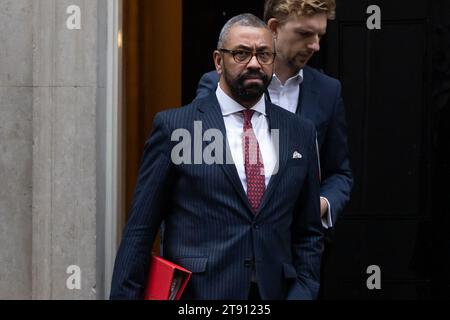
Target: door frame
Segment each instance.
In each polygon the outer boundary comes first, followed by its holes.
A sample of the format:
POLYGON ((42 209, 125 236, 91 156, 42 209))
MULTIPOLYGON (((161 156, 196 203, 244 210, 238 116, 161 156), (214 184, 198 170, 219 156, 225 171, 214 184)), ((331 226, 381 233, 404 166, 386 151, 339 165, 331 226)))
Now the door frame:
POLYGON ((107 45, 106 90, 106 120, 105 191, 104 249, 103 292, 106 299, 109 297, 115 257, 119 246, 121 235, 121 231, 125 224, 123 187, 124 177, 123 140, 124 135, 122 97, 122 73, 123 68, 122 63, 123 33, 122 14, 123 0, 107 0, 107 45))

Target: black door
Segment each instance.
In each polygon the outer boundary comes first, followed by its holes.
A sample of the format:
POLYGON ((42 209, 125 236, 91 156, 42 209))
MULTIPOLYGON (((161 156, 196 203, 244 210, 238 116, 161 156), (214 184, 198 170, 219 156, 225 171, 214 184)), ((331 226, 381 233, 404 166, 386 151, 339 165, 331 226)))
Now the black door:
MULTIPOLYGON (((342 81, 347 118, 352 168, 354 172, 355 184, 350 204, 332 233, 332 249, 325 258, 324 299, 377 298, 390 299, 450 297, 450 236, 446 236, 450 225, 450 170, 449 157, 450 137, 448 124, 450 120, 450 2, 444 1, 379 0, 375 1, 337 0, 337 19, 329 24, 328 33, 322 42, 321 51, 309 64, 342 81), (369 16, 366 11, 370 5, 378 5, 381 10, 381 29, 369 30, 366 23, 369 16), (374 265, 381 269, 381 289, 367 289, 367 268, 374 265)), ((195 96, 195 89, 201 74, 213 69, 212 52, 215 47, 220 29, 226 20, 238 13, 250 12, 262 17, 263 1, 228 1, 224 3, 203 0, 183 2, 183 102, 188 104, 195 96)))
POLYGON ((426 298, 449 296, 449 241, 447 236, 449 207, 444 204, 450 193, 443 176, 448 175, 448 158, 443 144, 450 145, 444 138, 446 126, 450 118, 442 116, 449 111, 449 34, 450 8, 447 1, 373 1, 347 0, 338 2, 338 19, 330 25, 324 62, 326 72, 342 80, 349 130, 349 140, 355 183, 351 201, 345 216, 335 228, 332 254, 326 263, 325 296, 332 298, 426 298), (366 285, 367 267, 377 265, 381 269, 382 290, 369 290, 366 285), (381 30, 369 30, 365 22, 369 16, 366 12, 367 6, 377 4, 381 11, 381 30))

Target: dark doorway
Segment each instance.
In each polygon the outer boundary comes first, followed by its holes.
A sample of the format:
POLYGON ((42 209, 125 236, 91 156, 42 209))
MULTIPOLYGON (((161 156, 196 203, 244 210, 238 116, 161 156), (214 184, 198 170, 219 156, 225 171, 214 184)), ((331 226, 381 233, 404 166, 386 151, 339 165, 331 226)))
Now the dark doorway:
POLYGON ((183 104, 187 104, 195 98, 195 94, 198 82, 201 76, 206 72, 213 70, 214 66, 212 53, 217 47, 218 37, 221 29, 227 20, 236 15, 242 13, 252 13, 262 18, 263 14, 263 6, 264 0, 254 0, 242 1, 233 0, 220 2, 208 0, 183 0, 183 49, 182 94, 183 104))
MULTIPOLYGON (((124 215, 126 220, 130 211, 144 145, 151 131, 153 119, 156 113, 171 107, 179 107, 181 103, 182 89, 181 67, 182 59, 182 0, 149 1, 145 0, 123 1, 123 4, 123 96, 123 100, 125 135, 123 142, 123 155, 125 171, 124 184, 125 211, 124 215)), ((154 251, 159 252, 159 241, 156 240, 154 251)))
POLYGON ((327 264, 327 278, 324 282, 325 296, 332 298, 373 298, 392 299, 449 297, 449 241, 445 234, 449 226, 448 219, 449 208, 441 205, 442 192, 449 195, 449 187, 444 185, 439 175, 446 171, 438 166, 448 165, 448 158, 442 148, 442 141, 449 119, 440 118, 439 113, 448 113, 450 94, 442 89, 446 78, 448 88, 449 75, 448 36, 445 41, 442 34, 449 31, 450 11, 447 1, 358 1, 338 1, 338 19, 330 25, 325 70, 342 81, 348 122, 352 166, 355 178, 355 187, 345 216, 335 229, 333 253, 327 264), (368 30, 366 24, 366 8, 375 3, 382 9, 382 30, 368 30), (370 264, 379 266, 382 274, 382 290, 367 290, 367 268, 370 264), (440 94, 439 102, 435 97, 440 94), (446 73, 442 71, 446 64, 446 73))
MULTIPOLYGON (((334 229, 332 250, 325 263, 324 299, 424 299, 450 297, 450 237, 446 235, 450 227, 450 207, 447 202, 450 195, 449 130, 450 112, 450 5, 448 1, 379 0, 375 1, 347 0, 337 2, 337 19, 330 23, 327 36, 323 39, 321 52, 311 64, 341 81, 347 116, 352 168, 354 172, 355 184, 351 201, 345 213, 334 229), (381 30, 367 30, 366 21, 369 16, 366 11, 370 5, 378 5, 381 10, 381 30), (381 290, 369 290, 366 284, 368 277, 367 268, 373 264, 381 268, 381 290)), ((217 1, 183 1, 183 51, 182 98, 185 105, 195 97, 196 86, 202 74, 213 69, 212 56, 219 32, 226 20, 238 13, 250 12, 262 17, 263 0, 218 2, 217 1)))

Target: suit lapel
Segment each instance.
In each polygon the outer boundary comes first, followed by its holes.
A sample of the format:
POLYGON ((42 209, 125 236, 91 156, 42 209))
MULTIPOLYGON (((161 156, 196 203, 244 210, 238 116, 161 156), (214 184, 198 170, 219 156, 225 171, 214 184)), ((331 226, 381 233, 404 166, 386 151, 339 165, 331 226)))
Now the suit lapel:
MULTIPOLYGON (((277 168, 278 170, 277 174, 273 175, 270 181, 260 206, 259 211, 262 211, 269 201, 277 187, 290 156, 289 151, 289 141, 288 130, 286 130, 285 125, 282 121, 278 112, 274 112, 268 93, 269 100, 266 103, 270 130, 278 129, 279 135, 278 164, 277 168)), ((309 67, 304 67, 304 80, 301 85, 300 92, 296 114, 302 117, 310 120, 314 122, 314 117, 315 111, 318 107, 319 97, 319 92, 315 90, 313 85, 315 76, 311 71, 309 67)))
POLYGON ((315 89, 313 84, 315 80, 315 77, 308 66, 303 69, 304 75, 303 73, 304 79, 301 85, 299 98, 299 102, 296 113, 302 117, 311 120, 315 124, 314 114, 316 114, 318 108, 319 96, 319 92, 315 89))
POLYGON ((204 132, 210 129, 217 129, 222 133, 223 141, 223 149, 224 163, 219 165, 224 171, 231 183, 233 187, 251 212, 252 210, 238 174, 236 167, 232 159, 230 148, 228 143, 226 131, 224 122, 220 107, 215 94, 215 93, 202 100, 198 107, 202 120, 203 132, 204 132))
POLYGON ((269 124, 269 130, 271 130, 272 139, 274 140, 275 147, 275 151, 277 154, 277 159, 276 174, 272 175, 261 203, 259 210, 261 212, 272 196, 285 169, 285 167, 289 158, 288 151, 288 144, 289 140, 288 131, 286 128, 286 123, 284 123, 280 117, 280 113, 273 110, 273 105, 266 100, 266 110, 268 118, 269 124), (276 138, 278 133, 278 142, 276 138))

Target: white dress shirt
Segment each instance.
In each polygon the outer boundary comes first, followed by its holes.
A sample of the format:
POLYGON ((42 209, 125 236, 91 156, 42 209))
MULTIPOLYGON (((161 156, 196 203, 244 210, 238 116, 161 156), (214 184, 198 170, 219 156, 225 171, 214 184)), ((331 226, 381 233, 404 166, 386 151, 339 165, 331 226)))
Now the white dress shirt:
MULTIPOLYGON (((226 94, 221 88, 219 83, 216 91, 216 95, 221 109, 225 125, 228 143, 229 143, 231 154, 244 190, 247 194, 247 180, 245 171, 242 140, 244 120, 242 111, 247 109, 226 94)), ((264 94, 256 105, 251 108, 251 110, 256 110, 251 120, 253 129, 257 138, 264 164, 265 178, 265 185, 267 187, 278 160, 273 142, 271 136, 266 112, 265 99, 264 94)))
MULTIPOLYGON (((268 90, 272 103, 277 105, 293 113, 296 113, 298 105, 298 101, 300 93, 300 85, 303 81, 303 69, 301 69, 298 74, 295 75, 287 80, 284 85, 281 82, 278 77, 274 74, 271 82, 268 88, 268 90)), ((326 215, 322 218, 322 224, 324 228, 330 228, 333 226, 332 219, 331 206, 329 202, 325 197, 320 197, 325 200, 328 206, 328 211, 326 215)))
POLYGON ((303 70, 300 70, 298 74, 290 78, 286 81, 284 85, 281 82, 278 77, 274 74, 271 82, 268 88, 268 90, 272 103, 277 105, 293 113, 296 113, 298 104, 298 100, 300 92, 300 85, 303 81, 303 70))

